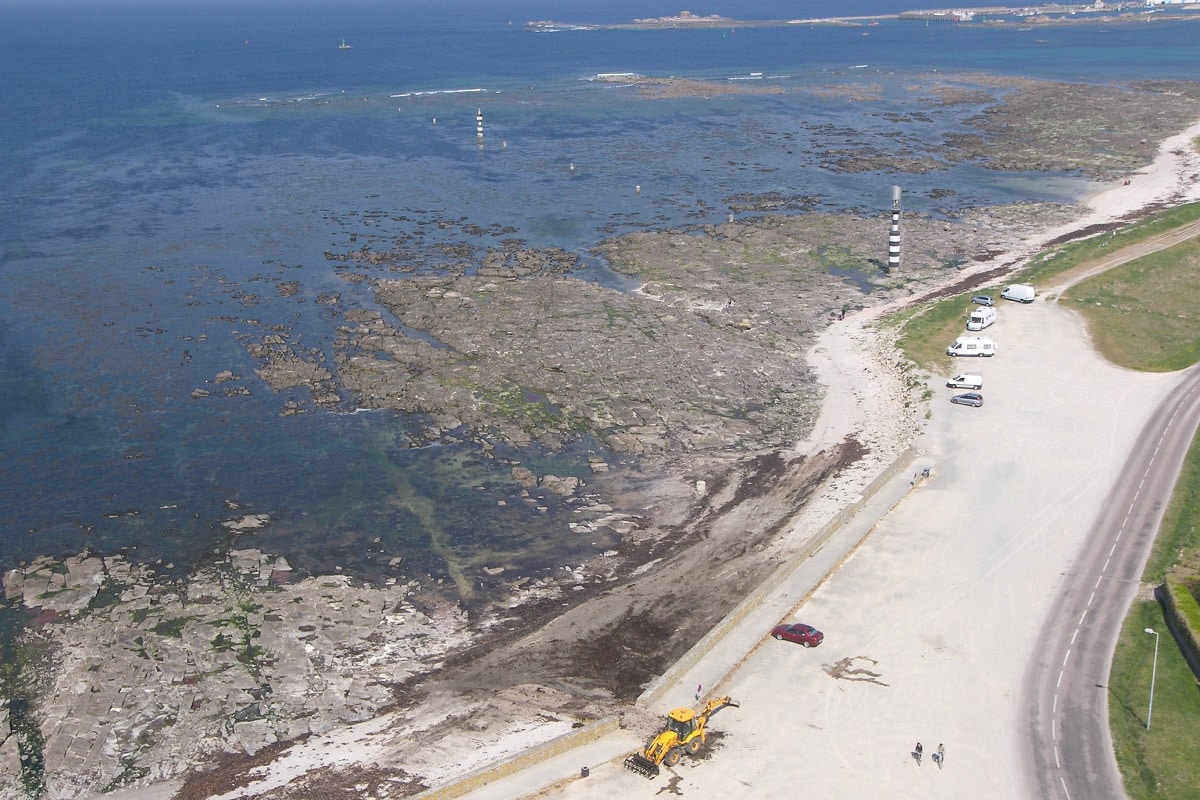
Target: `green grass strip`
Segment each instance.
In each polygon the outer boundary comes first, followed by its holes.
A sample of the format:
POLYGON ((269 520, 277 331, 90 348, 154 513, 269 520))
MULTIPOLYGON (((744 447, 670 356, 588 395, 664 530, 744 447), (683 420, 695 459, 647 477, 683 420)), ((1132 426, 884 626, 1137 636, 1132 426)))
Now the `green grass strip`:
POLYGON ((1200 783, 1200 688, 1167 629, 1161 606, 1155 601, 1141 601, 1133 606, 1122 629, 1109 680, 1109 720, 1117 759, 1130 800, 1184 800, 1198 797, 1200 783), (1154 683, 1154 698, 1149 730, 1146 726, 1150 703, 1150 686, 1154 663, 1155 637, 1143 631, 1150 627, 1159 633, 1157 667, 1154 683))

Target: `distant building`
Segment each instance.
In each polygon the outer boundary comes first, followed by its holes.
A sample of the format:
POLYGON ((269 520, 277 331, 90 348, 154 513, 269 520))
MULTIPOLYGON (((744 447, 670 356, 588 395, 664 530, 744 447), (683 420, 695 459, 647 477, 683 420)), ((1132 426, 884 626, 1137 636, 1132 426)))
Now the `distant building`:
POLYGON ((974 20, 975 15, 974 11, 958 10, 945 11, 937 10, 921 10, 917 11, 902 11, 897 18, 904 20, 919 20, 939 22, 969 22, 974 20))

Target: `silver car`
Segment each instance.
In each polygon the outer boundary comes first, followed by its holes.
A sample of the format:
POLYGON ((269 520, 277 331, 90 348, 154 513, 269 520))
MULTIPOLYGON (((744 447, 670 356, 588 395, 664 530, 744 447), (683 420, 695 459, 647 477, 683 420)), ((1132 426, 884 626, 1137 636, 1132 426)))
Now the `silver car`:
POLYGON ((983 398, 982 394, 975 392, 970 392, 954 395, 951 399, 951 403, 980 407, 983 405, 983 398))

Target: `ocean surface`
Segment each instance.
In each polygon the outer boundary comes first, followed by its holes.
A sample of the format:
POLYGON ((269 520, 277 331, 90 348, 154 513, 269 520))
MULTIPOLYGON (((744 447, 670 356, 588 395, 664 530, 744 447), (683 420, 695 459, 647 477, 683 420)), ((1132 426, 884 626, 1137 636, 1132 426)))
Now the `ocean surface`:
MULTIPOLYGON (((1091 82, 1200 78, 1194 20, 1073 24, 1031 30, 885 20, 854 25, 725 26, 690 30, 580 30, 578 26, 678 14, 680 3, 444 0, 215 0, 207 2, 0 0, 0 438, 0 569, 48 555, 121 552, 181 569, 227 547, 260 547, 312 572, 341 568, 377 578, 397 556, 414 575, 446 573, 435 540, 467 558, 529 573, 585 556, 612 543, 569 533, 562 518, 521 504, 508 470, 462 446, 409 447, 406 419, 382 412, 356 412, 352 396, 338 410, 281 416, 289 395, 260 382, 241 338, 277 325, 314 352, 331 355, 336 322, 321 299, 337 294, 346 307, 375 308, 366 286, 342 280, 327 255, 412 236, 432 250, 441 243, 493 244, 496 229, 531 246, 555 245, 584 253, 590 279, 618 283, 586 249, 614 232, 725 220, 740 193, 815 197, 819 208, 873 214, 887 208, 892 183, 906 186, 906 208, 931 213, 1021 199, 1074 200, 1088 187, 1081 177, 991 173, 965 165, 921 175, 831 173, 796 153, 844 142, 847 136, 941 138, 979 108, 914 114, 913 76, 973 72, 1091 82), (600 73, 774 82, 784 93, 645 100, 619 82, 592 80, 600 73), (882 88, 871 109, 795 89, 855 81, 882 88), (192 398, 226 369, 246 395, 192 398), (258 534, 234 534, 220 523, 254 512, 272 519, 258 534), (929 200, 931 188, 956 186, 953 199, 929 200), (551 31, 531 32, 531 19, 564 23, 551 31), (485 136, 476 136, 476 111, 484 115, 485 136)), ((884 15, 919 6, 881 0, 720 2, 688 9, 742 20, 884 15)), ((537 471, 590 478, 577 451, 511 453, 537 471)))

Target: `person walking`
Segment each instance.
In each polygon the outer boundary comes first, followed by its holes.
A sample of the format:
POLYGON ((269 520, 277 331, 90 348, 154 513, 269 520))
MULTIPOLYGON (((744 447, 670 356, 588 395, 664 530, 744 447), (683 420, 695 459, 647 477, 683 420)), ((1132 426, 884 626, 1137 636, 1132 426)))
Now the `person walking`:
POLYGON ((922 743, 918 741, 915 746, 913 753, 914 758, 919 766, 921 763, 923 752, 923 748, 922 743))
POLYGON ((937 750, 933 757, 935 762, 940 768, 944 760, 944 747, 943 743, 939 743, 937 750))

